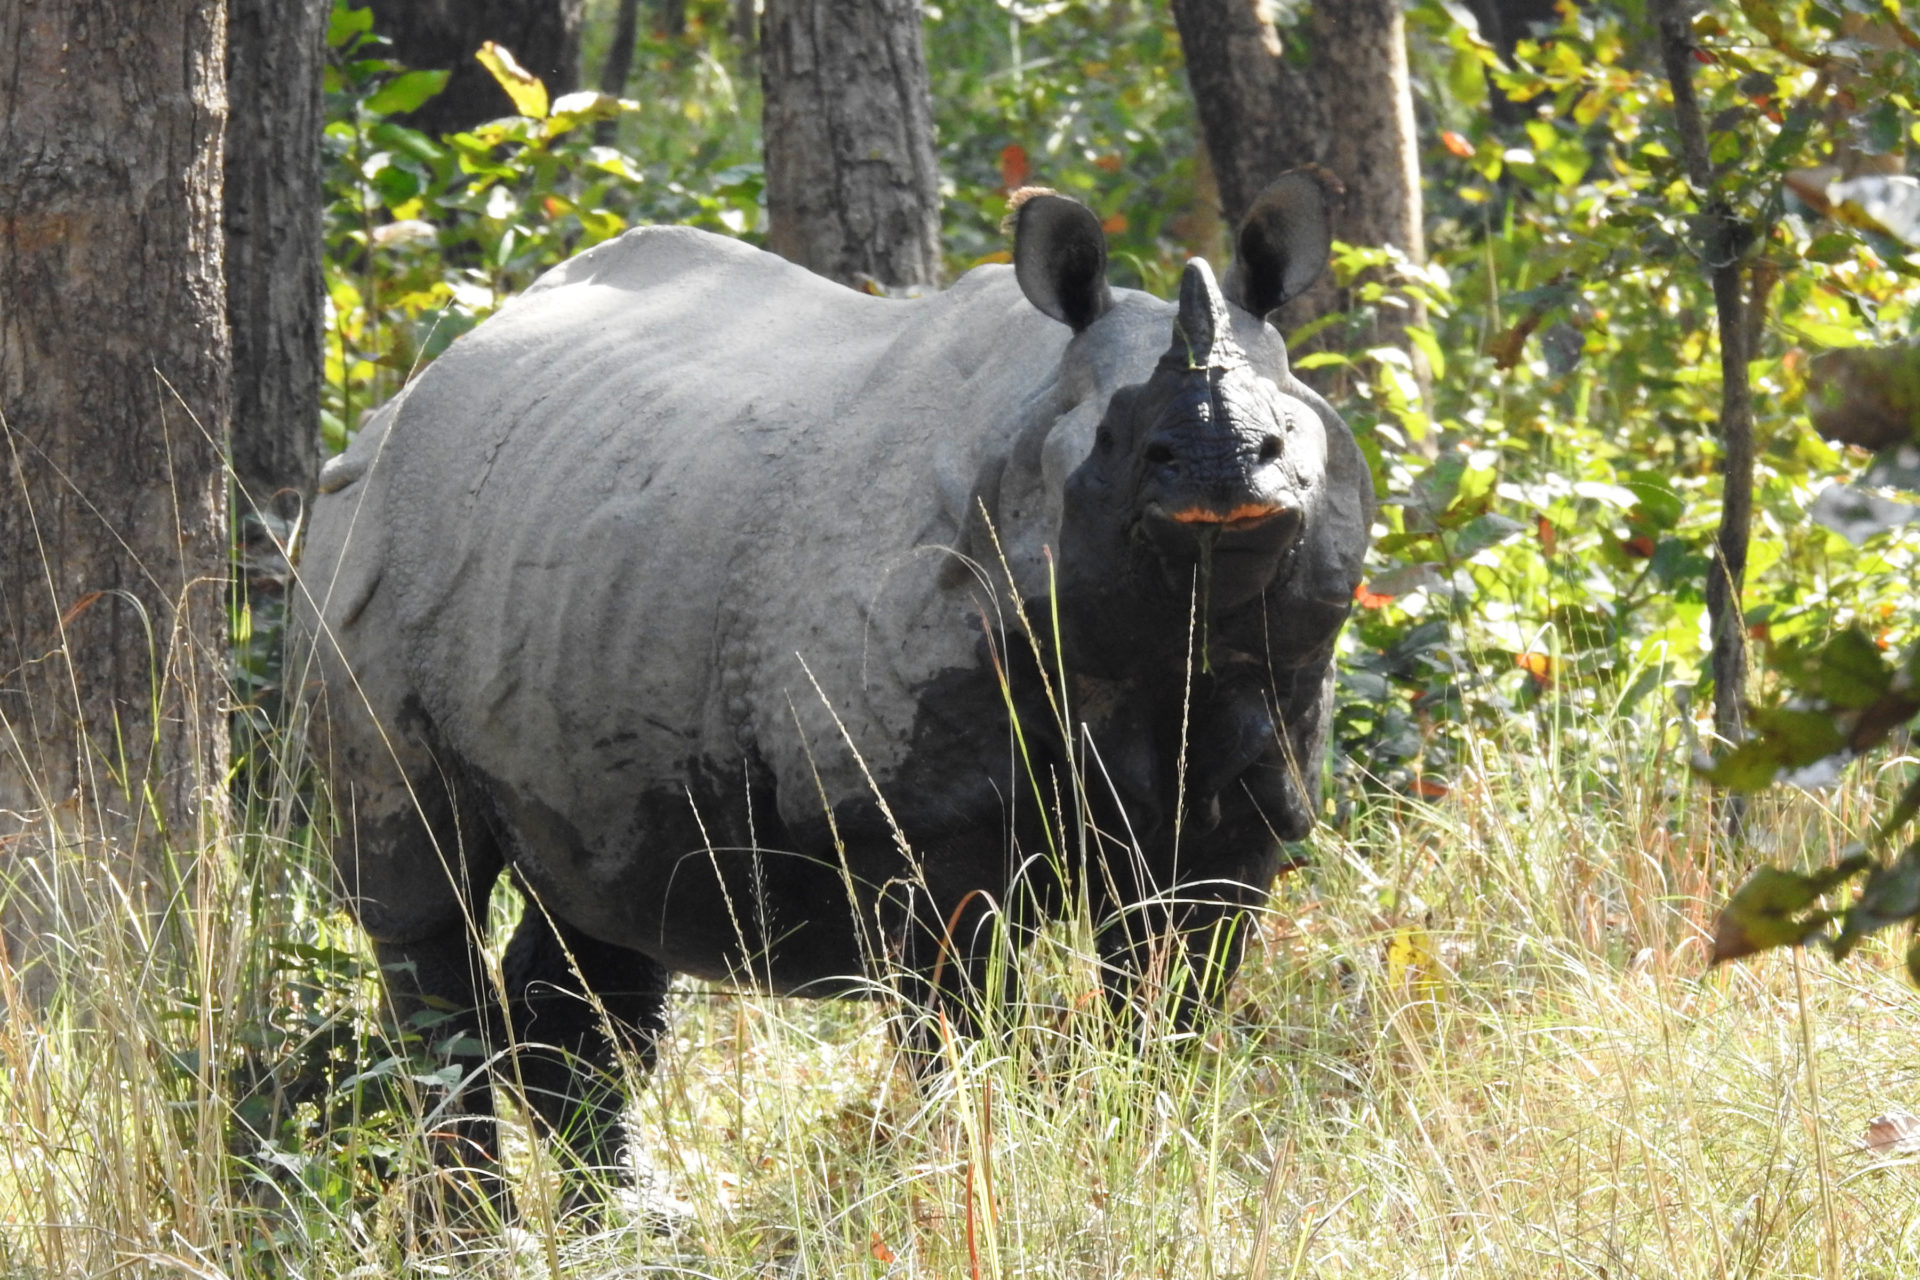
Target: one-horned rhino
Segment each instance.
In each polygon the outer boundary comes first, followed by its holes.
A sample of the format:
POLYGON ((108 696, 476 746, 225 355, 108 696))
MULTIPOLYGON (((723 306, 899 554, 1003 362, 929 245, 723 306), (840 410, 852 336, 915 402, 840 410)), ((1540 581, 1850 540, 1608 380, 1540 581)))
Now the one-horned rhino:
MULTIPOLYGON (((1368 467, 1336 412, 1295 378, 1267 312, 1311 283, 1327 259, 1326 214, 1314 179, 1292 174, 1269 188, 1240 230, 1224 286, 1201 260, 1186 265, 1176 304, 1107 284, 1105 237, 1087 208, 1045 192, 1017 206, 1013 266, 978 266, 947 291, 907 300, 866 297, 746 245, 682 227, 638 229, 565 262, 460 340, 374 416, 325 476, 301 562, 314 748, 337 813, 336 876, 382 961, 395 1010, 468 1010, 466 1045, 522 1045, 512 1063, 535 1108, 590 1159, 609 1162, 619 1138, 619 1098, 591 1066, 610 1062, 609 1026, 644 1058, 660 1031, 672 972, 796 993, 862 994, 880 979, 961 1026, 987 967, 989 919, 1027 929, 1074 900, 1090 903, 1115 1004, 1144 1000, 1142 974, 1171 974, 1178 1017, 1216 997, 1238 963, 1241 924, 1315 818, 1330 703, 1332 651, 1360 575, 1374 509, 1368 467), (509 868, 531 903, 504 956, 504 1001, 480 977, 474 924, 499 873, 509 868)), ((465 1099, 478 1146, 492 1142, 484 1085, 465 1099)))

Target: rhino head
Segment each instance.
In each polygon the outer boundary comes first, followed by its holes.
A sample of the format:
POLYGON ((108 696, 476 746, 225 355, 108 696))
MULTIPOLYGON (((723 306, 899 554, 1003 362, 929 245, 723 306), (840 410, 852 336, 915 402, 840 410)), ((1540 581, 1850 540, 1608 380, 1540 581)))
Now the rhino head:
MULTIPOLYGON (((1341 617, 1351 587, 1296 583, 1304 546, 1352 521, 1326 520, 1330 410, 1290 375, 1283 341, 1263 316, 1313 283, 1326 262, 1328 244, 1324 198, 1315 178, 1291 173, 1264 192, 1239 233, 1237 259, 1223 287, 1203 260, 1188 262, 1158 360, 1134 358, 1130 381, 1113 389, 1087 455, 1065 480, 1059 533, 1061 606, 1070 656, 1084 669, 1115 674, 1138 670, 1141 661, 1186 661, 1192 634, 1249 612, 1260 600, 1284 610, 1287 591, 1341 595, 1341 617)), ((1115 309, 1104 280, 1105 242, 1093 214, 1071 201, 1043 195, 1020 206, 1016 226, 1016 269, 1030 302, 1076 330, 1075 343, 1140 344, 1138 316, 1116 316, 1108 323, 1127 334, 1103 333, 1102 319, 1115 309)))

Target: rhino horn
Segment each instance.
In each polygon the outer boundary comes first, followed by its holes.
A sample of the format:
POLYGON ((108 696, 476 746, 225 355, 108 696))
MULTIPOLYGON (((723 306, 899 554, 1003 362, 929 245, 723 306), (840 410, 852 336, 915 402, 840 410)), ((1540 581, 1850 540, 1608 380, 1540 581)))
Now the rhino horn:
POLYGON ((1234 335, 1228 301, 1220 289, 1211 269, 1203 259, 1191 259, 1183 271, 1171 345, 1160 362, 1162 367, 1178 370, 1222 370, 1246 364, 1246 357, 1234 335))

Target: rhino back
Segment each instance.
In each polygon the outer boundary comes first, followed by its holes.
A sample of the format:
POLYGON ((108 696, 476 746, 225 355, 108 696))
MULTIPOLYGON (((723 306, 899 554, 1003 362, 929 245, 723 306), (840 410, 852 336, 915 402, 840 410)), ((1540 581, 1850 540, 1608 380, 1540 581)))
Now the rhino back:
POLYGON ((782 817, 820 812, 814 770, 835 801, 889 777, 906 748, 921 689, 940 672, 974 664, 968 592, 939 585, 942 551, 956 537, 955 502, 1058 360, 1066 332, 1026 306, 1005 269, 972 275, 944 294, 907 302, 863 297, 745 246, 681 229, 648 229, 579 256, 455 345, 411 389, 393 431, 386 578, 396 592, 409 676, 444 738, 514 803, 565 816, 574 855, 620 862, 649 837, 645 794, 684 788, 690 770, 738 773, 749 758, 779 781, 782 817))

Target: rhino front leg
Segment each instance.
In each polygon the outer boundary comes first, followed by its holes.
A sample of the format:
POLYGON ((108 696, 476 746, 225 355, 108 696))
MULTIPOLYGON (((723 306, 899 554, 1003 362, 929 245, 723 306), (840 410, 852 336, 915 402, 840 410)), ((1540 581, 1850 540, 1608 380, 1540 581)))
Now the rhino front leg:
POLYGON ((1174 868, 1160 880, 1166 887, 1139 893, 1106 917, 1098 932, 1103 981, 1110 1007, 1143 1038, 1157 1031, 1192 1032, 1210 1012, 1218 1011, 1242 960, 1247 937, 1283 860, 1281 847, 1263 817, 1243 793, 1223 797, 1221 824, 1205 836, 1189 837, 1174 868))
MULTIPOLYGON (((669 971, 641 953, 601 942, 549 917, 536 902, 530 902, 503 960, 513 1056, 499 1069, 520 1088, 545 1127, 576 1155, 581 1176, 591 1171, 622 1185, 630 1180, 622 1149, 625 1139, 622 1054, 650 1070, 665 1028, 669 971)), ((581 1199, 582 1180, 574 1179, 572 1198, 581 1199)))
POLYGON ((949 1037, 977 1038, 1002 1026, 1020 996, 1013 953, 1022 937, 1022 903, 1002 903, 996 895, 978 886, 984 879, 939 873, 973 865, 960 849, 984 845, 983 839, 970 837, 927 852, 927 874, 891 886, 883 902, 883 920, 895 949, 896 972, 890 976, 900 1002, 895 1017, 895 1037, 918 1075, 937 1068, 949 1037))

